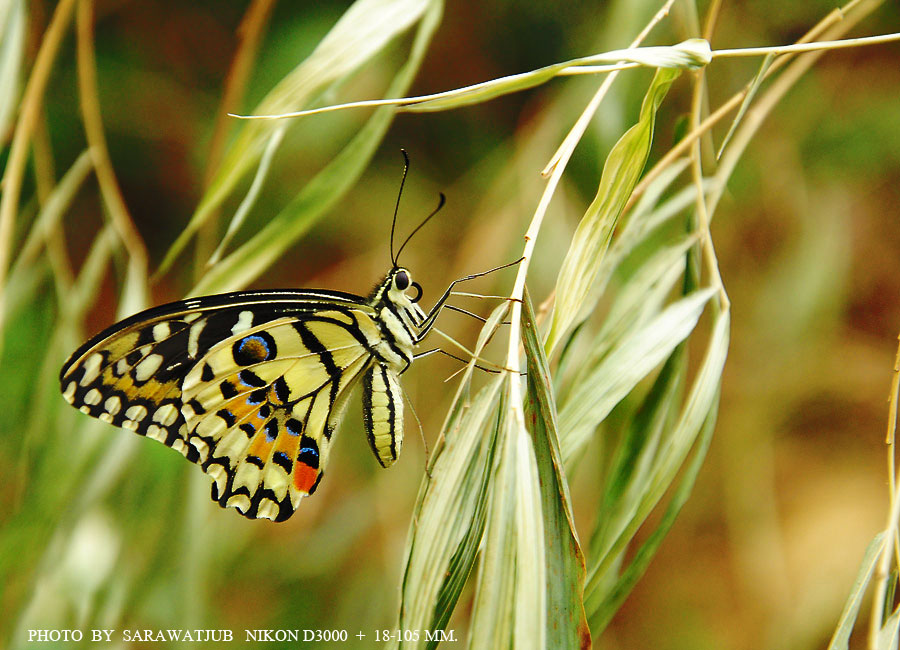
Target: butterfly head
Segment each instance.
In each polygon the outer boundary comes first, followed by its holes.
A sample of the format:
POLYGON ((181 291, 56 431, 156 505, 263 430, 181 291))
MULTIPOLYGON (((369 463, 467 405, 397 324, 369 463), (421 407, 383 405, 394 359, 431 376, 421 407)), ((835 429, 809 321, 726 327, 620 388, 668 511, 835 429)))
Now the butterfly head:
POLYGON ((427 316, 418 304, 422 294, 422 288, 418 283, 413 281, 410 272, 402 267, 394 267, 376 289, 371 298, 372 304, 378 308, 387 307, 408 326, 417 330, 419 326, 427 316))

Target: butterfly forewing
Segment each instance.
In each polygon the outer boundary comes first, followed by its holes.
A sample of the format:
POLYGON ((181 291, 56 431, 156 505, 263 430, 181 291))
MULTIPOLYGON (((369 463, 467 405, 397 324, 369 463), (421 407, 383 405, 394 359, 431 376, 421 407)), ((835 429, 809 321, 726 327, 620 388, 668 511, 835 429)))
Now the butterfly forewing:
POLYGON ((424 316, 396 286, 394 277, 406 271, 394 268, 368 300, 349 294, 325 291, 242 292, 189 300, 145 311, 108 329, 81 347, 62 368, 60 379, 64 398, 86 414, 163 442, 199 465, 213 478, 212 498, 224 507, 235 507, 248 518, 288 519, 303 497, 314 492, 322 476, 332 437, 353 387, 365 373, 364 416, 371 446, 383 466, 395 461, 402 438, 402 406, 398 376, 411 362, 417 324, 424 316))

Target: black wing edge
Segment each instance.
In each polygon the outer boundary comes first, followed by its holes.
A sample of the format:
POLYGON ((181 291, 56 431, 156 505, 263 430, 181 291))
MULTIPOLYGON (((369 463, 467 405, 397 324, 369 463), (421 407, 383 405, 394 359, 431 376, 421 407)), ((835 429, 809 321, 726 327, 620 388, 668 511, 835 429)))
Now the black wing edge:
POLYGON ((219 308, 236 307, 246 304, 261 303, 287 303, 283 306, 273 306, 273 309, 294 312, 298 310, 297 301, 303 301, 303 308, 319 309, 333 306, 326 302, 317 303, 316 298, 327 300, 339 300, 353 306, 360 306, 368 303, 363 297, 351 293, 328 290, 305 290, 277 289, 257 291, 238 291, 181 300, 149 308, 115 323, 89 339, 72 353, 60 369, 59 379, 61 383, 73 364, 99 343, 121 331, 142 322, 183 312, 206 311, 219 308))

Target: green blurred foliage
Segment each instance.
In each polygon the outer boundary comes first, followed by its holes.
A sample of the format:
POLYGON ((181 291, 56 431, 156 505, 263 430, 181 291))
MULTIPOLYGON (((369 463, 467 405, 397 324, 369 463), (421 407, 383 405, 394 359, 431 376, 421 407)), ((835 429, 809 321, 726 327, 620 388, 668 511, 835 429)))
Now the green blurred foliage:
MULTIPOLYGON (((649 570, 595 646, 602 648, 817 648, 828 640, 864 548, 884 520, 883 420, 900 313, 900 128, 900 48, 896 44, 829 53, 768 118, 732 179, 713 226, 721 271, 733 305, 733 330, 717 430, 697 487, 649 570)), ((101 627, 107 618, 133 627, 388 629, 393 623, 406 534, 425 460, 412 422, 404 460, 388 473, 374 469, 353 402, 321 489, 286 525, 246 521, 209 503, 207 481, 168 450, 68 412, 30 413, 33 390, 54 390, 56 368, 43 367, 45 349, 55 349, 60 365, 75 342, 55 335, 53 287, 48 269, 35 269, 41 296, 6 322, 0 381, 0 525, 19 556, 0 558, 0 566, 19 565, 0 594, 0 638, 7 638, 19 620, 101 627), (114 579, 93 592, 77 580, 93 561, 49 538, 92 486, 114 486, 88 523, 92 549, 108 549, 114 579), (58 550, 65 585, 35 584, 45 548, 58 550), (42 455, 63 458, 85 482, 40 472, 42 455), (91 605, 89 618, 59 608, 58 594, 74 594, 91 605)), ((450 279, 514 259, 542 183, 537 174, 598 84, 593 78, 566 78, 539 89, 448 113, 398 114, 369 168, 353 190, 257 281, 254 287, 324 287, 365 294, 389 264, 389 226, 400 174, 399 147, 408 150, 413 163, 400 210, 400 237, 432 209, 441 190, 449 205, 403 252, 431 303, 450 279), (571 98, 539 133, 539 116, 567 92, 571 98), (536 137, 534 161, 515 157, 536 137)), ((215 117, 246 2, 100 2, 96 10, 96 46, 101 108, 112 161, 123 194, 155 267, 189 219, 203 191, 215 117)), ((410 94, 437 92, 627 44, 658 6, 645 3, 499 2, 450 4, 410 94)), ((622 76, 575 153, 563 193, 550 210, 529 285, 537 304, 549 293, 582 209, 592 200, 603 159, 626 126, 633 123, 650 75, 637 70, 622 76)), ((360 128, 368 112, 308 117, 287 140, 237 243, 250 237, 360 128)), ((311 50, 351 3, 278 3, 239 108, 248 111, 311 50)), ((712 42, 713 48, 785 44, 806 30, 832 6, 831 2, 725 4, 712 42)), ((57 177, 84 149, 71 35, 55 67, 46 97, 46 124, 57 177)), ((441 379, 458 369, 455 362, 434 356, 417 364, 403 380, 430 444, 453 395, 441 379)), ((81 193, 65 220, 67 248, 77 269, 103 224, 93 180, 81 193)), ((374 98, 388 82, 404 41, 322 103, 374 98)), ((660 112, 650 164, 668 149, 689 100, 687 85, 675 86, 660 112)), ((753 77, 757 61, 725 60, 709 68, 711 93, 716 105, 753 77)), ((85 337, 114 321, 122 262, 118 255, 86 320, 85 337)), ((191 250, 153 288, 154 303, 177 299, 194 284, 191 250)), ((591 471, 581 471, 571 485, 579 529, 592 529, 591 471)), ((29 6, 28 68, 53 6, 39 0, 29 6)), ((900 11, 890 4, 862 25, 861 34, 900 32, 900 11)), ((461 341, 473 341, 477 326, 461 315, 446 315, 446 327, 461 341)), ((686 36, 678 19, 655 34, 653 44, 676 42, 686 36)), ((603 442, 594 441, 579 465, 602 468, 603 442)), ((478 285, 487 294, 508 275, 478 285)), ((231 215, 240 199, 227 202, 221 213, 231 215)), ((22 196, 32 195, 35 181, 29 178, 22 196)), ((466 307, 487 314, 481 300, 466 307)))

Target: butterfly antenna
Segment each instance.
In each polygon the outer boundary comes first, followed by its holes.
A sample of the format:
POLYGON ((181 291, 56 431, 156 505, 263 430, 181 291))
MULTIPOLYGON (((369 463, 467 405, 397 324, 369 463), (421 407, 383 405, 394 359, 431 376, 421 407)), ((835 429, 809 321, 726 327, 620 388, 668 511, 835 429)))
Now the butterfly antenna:
POLYGON ((393 216, 392 223, 390 241, 390 245, 392 266, 396 266, 399 255, 399 250, 396 256, 394 254, 394 238, 399 206, 410 163, 407 152, 401 148, 400 150, 404 159, 404 163, 400 186, 393 216))
POLYGON ((396 266, 396 261, 404 248, 414 235, 432 218, 440 211, 445 204, 446 198, 444 194, 440 193, 439 198, 439 202, 437 206, 406 238, 398 251, 394 263, 396 266))

